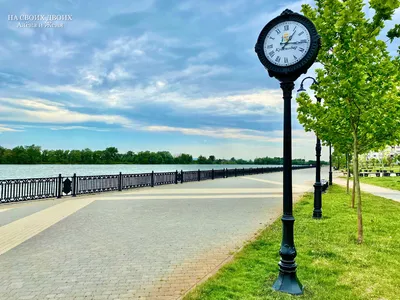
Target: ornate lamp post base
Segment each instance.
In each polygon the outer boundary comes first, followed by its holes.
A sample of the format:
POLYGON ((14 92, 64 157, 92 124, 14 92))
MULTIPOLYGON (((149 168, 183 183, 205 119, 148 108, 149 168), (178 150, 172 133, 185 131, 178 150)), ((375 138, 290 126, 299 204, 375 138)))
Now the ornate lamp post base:
POLYGON ((322 195, 322 186, 321 182, 316 182, 314 185, 314 203, 313 218, 316 219, 321 219, 322 217, 322 195))
POLYGON ((302 285, 298 279, 295 272, 293 273, 284 273, 280 272, 278 277, 272 287, 274 290, 278 291, 295 295, 302 295, 304 290, 302 285))

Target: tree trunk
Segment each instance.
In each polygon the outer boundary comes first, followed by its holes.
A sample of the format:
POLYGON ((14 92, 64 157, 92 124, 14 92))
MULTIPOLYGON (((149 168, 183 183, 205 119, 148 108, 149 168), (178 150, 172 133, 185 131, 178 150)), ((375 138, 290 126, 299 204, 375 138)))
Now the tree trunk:
POLYGON ((355 208, 355 177, 353 173, 353 184, 352 195, 352 199, 351 204, 352 208, 355 208))
POLYGON ((353 168, 354 184, 353 188, 355 191, 355 197, 357 198, 357 202, 358 228, 358 243, 362 243, 363 241, 363 231, 362 216, 361 195, 359 177, 358 155, 358 149, 357 144, 358 146, 357 134, 355 130, 353 131, 354 143, 354 151, 353 168))
POLYGON ((347 177, 347 194, 349 194, 349 178, 350 174, 349 159, 349 155, 350 154, 346 153, 346 161, 347 177))

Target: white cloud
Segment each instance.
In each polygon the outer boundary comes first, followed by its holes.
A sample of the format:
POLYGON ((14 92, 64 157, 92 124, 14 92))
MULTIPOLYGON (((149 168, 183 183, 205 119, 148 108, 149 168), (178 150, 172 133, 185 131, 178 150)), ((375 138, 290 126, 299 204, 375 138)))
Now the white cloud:
POLYGON ((162 77, 168 79, 166 80, 171 81, 190 80, 191 81, 199 78, 210 77, 228 73, 231 72, 231 69, 223 66, 215 65, 197 64, 199 65, 190 65, 185 68, 186 69, 174 71, 162 74, 162 77))
POLYGON ((116 65, 109 73, 108 72, 107 79, 114 82, 117 81, 133 78, 133 74, 132 76, 126 69, 121 66, 116 65))
POLYGON ((117 1, 111 2, 113 3, 106 6, 107 10, 106 10, 109 16, 111 16, 121 14, 126 14, 130 13, 147 11, 147 10, 151 9, 154 3, 154 0, 136 0, 131 2, 121 1, 117 1))
MULTIPOLYGON (((147 84, 138 84, 131 87, 117 87, 101 91, 97 91, 93 88, 75 85, 60 85, 54 86, 42 85, 32 82, 25 82, 26 90, 43 92, 53 94, 57 97, 61 94, 72 95, 81 98, 79 103, 72 102, 69 106, 85 106, 85 101, 94 102, 98 103, 106 107, 113 107, 122 109, 131 108, 142 103, 165 103, 172 106, 176 111, 183 110, 188 110, 204 113, 211 115, 228 115, 232 116, 253 115, 264 115, 281 114, 283 106, 282 93, 279 89, 255 91, 250 91, 234 94, 230 94, 212 97, 196 98, 190 95, 196 94, 196 90, 191 91, 191 86, 187 85, 170 83, 171 75, 169 80, 163 79, 155 79, 147 84)), ((116 77, 129 76, 120 69, 121 73, 114 73, 116 77)), ((211 72, 206 67, 204 72, 211 72)), ((198 76, 204 76, 199 73, 198 76)))
POLYGON ((192 0, 188 0, 183 2, 182 2, 177 6, 178 10, 185 11, 197 11, 205 15, 208 15, 213 13, 220 14, 230 15, 239 11, 243 6, 248 5, 248 0, 230 0, 224 1, 220 0, 217 2, 200 1, 192 0))
POLYGON ((23 130, 10 127, 7 125, 0 125, 0 133, 5 132, 18 132, 23 131, 23 130))
MULTIPOLYGON (((160 126, 153 125, 151 126, 147 126, 141 127, 142 130, 154 132, 177 132, 181 133, 185 135, 204 136, 215 138, 231 139, 236 140, 247 140, 256 142, 283 143, 283 131, 263 131, 246 129, 230 128, 212 128, 208 127, 202 128, 186 128, 182 127, 160 126)), ((294 130, 292 133, 293 138, 293 142, 300 143, 308 142, 312 139, 315 139, 313 133, 307 133, 301 130, 294 130)))
POLYGON ((91 20, 87 20, 75 19, 71 22, 68 22, 64 23, 66 33, 73 36, 81 36, 87 34, 89 31, 94 30, 100 28, 100 24, 91 20))
POLYGON ((280 4, 279 8, 272 12, 261 13, 257 16, 250 18, 249 22, 241 24, 232 25, 225 29, 226 32, 240 32, 245 31, 257 32, 257 35, 261 31, 264 26, 271 20, 281 14, 285 9, 289 9, 295 12, 301 12, 301 6, 304 4, 311 4, 315 1, 311 0, 301 0, 296 2, 288 3, 284 3, 280 4), (253 29, 257 29, 256 31, 253 29))
POLYGON ((162 81, 157 81, 156 84, 158 87, 163 88, 165 85, 166 87, 166 82, 162 81))
MULTIPOLYGON (((104 48, 94 50, 92 60, 88 65, 84 66, 79 69, 79 76, 81 83, 89 87, 94 87, 103 83, 106 78, 115 78, 114 82, 120 79, 132 78, 136 77, 135 72, 138 68, 137 65, 144 66, 155 62, 154 54, 169 57, 174 54, 167 51, 165 48, 178 45, 180 40, 173 38, 166 38, 151 32, 146 32, 139 36, 135 37, 121 37, 108 41, 104 48), (123 61, 118 64, 119 71, 123 69, 123 77, 119 78, 115 77, 115 73, 108 71, 110 65, 113 65, 116 60, 123 61)), ((118 75, 122 74, 120 71, 118 75)))
POLYGON ((24 24, 27 22, 19 21, 11 21, 7 22, 7 27, 10 31, 11 30, 19 35, 26 37, 30 37, 34 35, 35 33, 35 28, 25 27, 24 28, 24 24))
POLYGON ((79 126, 50 126, 49 128, 52 130, 56 131, 61 130, 85 130, 103 132, 108 132, 111 130, 107 129, 99 128, 95 127, 79 126))
POLYGON ((220 54, 218 53, 219 52, 206 50, 206 51, 201 52, 195 56, 190 57, 188 60, 188 62, 193 63, 202 63, 211 61, 216 59, 220 57, 220 54))
POLYGON ((62 60, 72 58, 78 51, 77 46, 73 44, 66 42, 62 40, 54 40, 50 38, 45 35, 42 35, 41 41, 37 43, 31 45, 32 52, 34 56, 44 56, 49 58, 51 63, 56 63, 62 60))
POLYGON ((280 90, 266 90, 268 91, 249 92, 241 94, 213 97, 193 99, 187 99, 187 101, 179 101, 175 103, 189 109, 193 109, 207 111, 212 114, 223 115, 235 115, 254 114, 261 115, 267 113, 281 113, 283 108, 282 93, 280 90))
POLYGON ((117 115, 101 115, 82 113, 65 108, 63 105, 58 103, 40 99, 24 99, 4 98, 0 98, 0 101, 4 103, 20 106, 18 107, 3 105, 0 108, 0 120, 21 122, 28 123, 46 123, 59 124, 61 123, 66 124, 77 123, 94 122, 119 125, 127 128, 131 128, 135 125, 132 121, 124 117, 117 115))

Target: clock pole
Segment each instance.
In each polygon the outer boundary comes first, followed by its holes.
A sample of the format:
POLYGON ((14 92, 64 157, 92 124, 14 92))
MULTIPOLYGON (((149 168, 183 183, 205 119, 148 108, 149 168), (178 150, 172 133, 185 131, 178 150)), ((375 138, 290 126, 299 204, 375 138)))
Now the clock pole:
POLYGON ((279 253, 281 257, 279 264, 279 275, 273 286, 275 290, 292 294, 297 295, 303 294, 303 287, 296 275, 297 264, 295 262, 295 258, 297 254, 294 242, 294 223, 292 197, 292 137, 291 114, 291 106, 292 92, 294 88, 294 82, 290 80, 286 81, 282 81, 280 85, 283 92, 284 108, 284 120, 283 153, 284 157, 283 184, 283 215, 281 219, 282 221, 282 240, 279 253))
POLYGON ((254 47, 260 61, 268 71, 270 77, 274 77, 280 81, 280 86, 283 92, 284 107, 283 134, 283 154, 284 158, 283 177, 283 204, 282 229, 282 239, 279 253, 281 257, 279 264, 279 275, 272 287, 274 290, 295 295, 299 295, 303 294, 303 287, 296 275, 297 266, 295 260, 297 254, 294 242, 294 224, 292 192, 292 139, 291 106, 292 92, 294 88, 294 82, 299 78, 301 74, 305 74, 315 61, 321 45, 320 38, 314 25, 309 19, 304 16, 287 9, 264 26, 254 47), (289 44, 293 46, 285 47, 289 44))

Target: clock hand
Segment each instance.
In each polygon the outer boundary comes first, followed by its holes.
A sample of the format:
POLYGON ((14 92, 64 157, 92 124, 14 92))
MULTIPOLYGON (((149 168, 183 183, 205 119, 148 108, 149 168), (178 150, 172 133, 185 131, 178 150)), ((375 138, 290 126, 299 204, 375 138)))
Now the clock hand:
POLYGON ((284 43, 280 43, 280 45, 287 44, 296 44, 307 43, 307 41, 298 41, 296 42, 290 42, 284 43))
POLYGON ((296 29, 291 36, 289 38, 285 44, 282 48, 281 50, 284 50, 285 46, 290 42, 296 32, 296 29))

